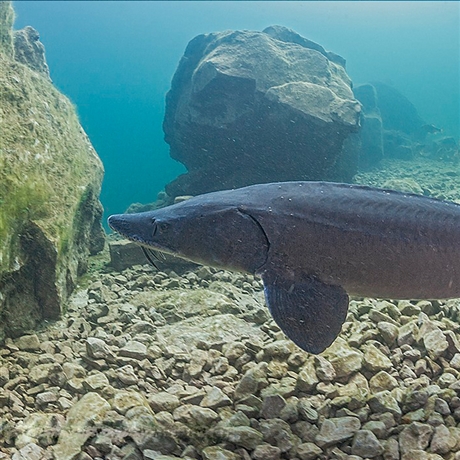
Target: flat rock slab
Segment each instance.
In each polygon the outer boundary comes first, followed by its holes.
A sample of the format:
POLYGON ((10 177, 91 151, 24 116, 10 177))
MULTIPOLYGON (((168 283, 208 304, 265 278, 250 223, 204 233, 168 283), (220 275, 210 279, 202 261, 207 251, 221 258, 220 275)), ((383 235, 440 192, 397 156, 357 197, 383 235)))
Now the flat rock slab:
POLYGON ((265 333, 256 326, 249 323, 230 314, 225 314, 206 318, 198 317, 188 319, 172 325, 168 325, 158 328, 157 337, 159 343, 168 344, 172 343, 176 346, 184 350, 190 350, 195 349, 198 343, 216 343, 226 342, 228 343, 246 338, 265 337, 265 333))

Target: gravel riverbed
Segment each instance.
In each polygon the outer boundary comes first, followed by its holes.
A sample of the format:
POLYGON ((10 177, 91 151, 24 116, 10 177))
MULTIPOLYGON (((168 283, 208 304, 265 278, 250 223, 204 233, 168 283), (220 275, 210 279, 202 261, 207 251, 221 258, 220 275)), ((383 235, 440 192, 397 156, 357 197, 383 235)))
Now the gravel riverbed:
POLYGON ((27 460, 54 459, 170 460, 178 458, 212 460, 342 459, 357 460, 369 458, 391 460, 460 459, 460 301, 400 302, 359 299, 351 300, 348 318, 337 341, 320 356, 309 355, 288 341, 271 319, 264 304, 261 281, 253 277, 201 267, 179 276, 173 272, 156 272, 146 264, 117 272, 95 272, 87 288, 75 291, 64 319, 33 334, 7 341, 0 351, 0 459, 27 460))

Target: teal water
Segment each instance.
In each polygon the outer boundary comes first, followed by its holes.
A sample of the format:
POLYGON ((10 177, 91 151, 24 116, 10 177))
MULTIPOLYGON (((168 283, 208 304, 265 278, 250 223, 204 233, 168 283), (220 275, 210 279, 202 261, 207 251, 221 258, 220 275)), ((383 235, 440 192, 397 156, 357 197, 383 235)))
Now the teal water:
POLYGON ((460 54, 460 6, 458 2, 181 2, 145 2, 15 1, 14 6, 17 16, 15 28, 31 25, 38 30, 45 47, 53 81, 76 105, 83 126, 104 163, 106 171, 101 198, 107 215, 123 211, 133 202, 151 202, 165 185, 185 169, 170 158, 168 146, 163 140, 164 97, 176 67, 189 40, 198 34, 229 29, 245 29, 262 30, 268 25, 279 24, 293 29, 305 37, 342 56, 347 60, 347 71, 355 84, 378 80, 389 83, 398 89, 415 104, 420 114, 427 122, 443 128, 445 134, 460 138, 459 58, 460 54))

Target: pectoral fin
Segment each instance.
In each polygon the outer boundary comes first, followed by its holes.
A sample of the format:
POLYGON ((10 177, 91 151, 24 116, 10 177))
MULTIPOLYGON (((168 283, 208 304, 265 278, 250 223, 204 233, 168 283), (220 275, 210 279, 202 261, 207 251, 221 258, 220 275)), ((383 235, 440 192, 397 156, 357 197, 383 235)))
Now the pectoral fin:
POLYGON ((341 286, 327 285, 311 276, 294 281, 285 279, 276 274, 266 272, 262 277, 264 282, 266 302, 275 321, 285 334, 297 345, 305 351, 315 354, 321 353, 325 349, 336 339, 346 318, 348 307, 348 295, 341 286))

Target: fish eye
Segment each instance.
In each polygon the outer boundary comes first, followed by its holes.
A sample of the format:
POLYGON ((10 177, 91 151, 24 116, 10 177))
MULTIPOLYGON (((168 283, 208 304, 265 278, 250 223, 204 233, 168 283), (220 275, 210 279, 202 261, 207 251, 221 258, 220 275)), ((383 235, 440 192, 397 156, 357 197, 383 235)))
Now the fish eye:
POLYGON ((165 222, 157 224, 158 228, 160 232, 161 233, 165 233, 169 228, 170 227, 168 223, 163 223, 165 222))

